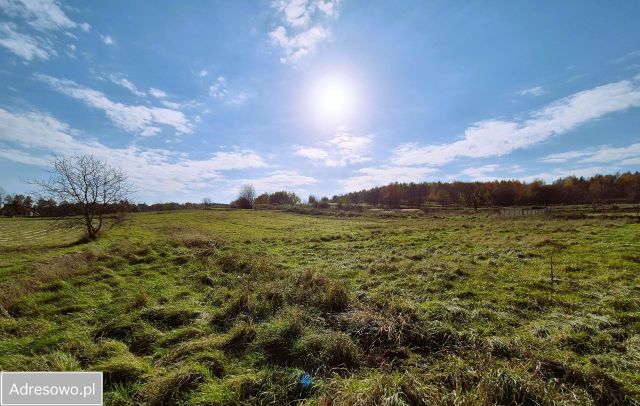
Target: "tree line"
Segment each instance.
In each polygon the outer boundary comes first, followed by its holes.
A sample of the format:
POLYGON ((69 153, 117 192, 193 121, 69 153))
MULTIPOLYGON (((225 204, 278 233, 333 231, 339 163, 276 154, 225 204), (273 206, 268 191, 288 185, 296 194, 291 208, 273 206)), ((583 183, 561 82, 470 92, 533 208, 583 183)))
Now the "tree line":
POLYGON ((302 203, 301 198, 296 193, 288 191, 278 191, 271 193, 264 193, 256 197, 256 192, 253 185, 248 184, 242 186, 236 199, 230 203, 231 207, 237 208, 248 209, 256 207, 278 206, 293 205, 298 205, 302 203))
POLYGON ((610 175, 596 175, 590 178, 570 176, 559 179, 549 185, 540 179, 529 183, 516 180, 508 180, 481 182, 445 182, 395 183, 340 195, 333 196, 331 202, 346 206, 366 203, 374 207, 385 208, 413 207, 420 208, 426 205, 461 205, 476 208, 483 206, 547 205, 570 204, 597 204, 622 202, 633 203, 640 203, 640 171, 610 175))

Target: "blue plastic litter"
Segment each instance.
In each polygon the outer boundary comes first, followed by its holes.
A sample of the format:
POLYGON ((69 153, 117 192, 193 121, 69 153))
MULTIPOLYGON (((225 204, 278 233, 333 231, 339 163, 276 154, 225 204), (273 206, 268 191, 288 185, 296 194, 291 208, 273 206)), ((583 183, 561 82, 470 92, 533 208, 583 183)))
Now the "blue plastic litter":
POLYGON ((313 380, 312 376, 310 374, 306 373, 305 373, 301 376, 300 381, 300 383, 304 389, 310 386, 313 380))

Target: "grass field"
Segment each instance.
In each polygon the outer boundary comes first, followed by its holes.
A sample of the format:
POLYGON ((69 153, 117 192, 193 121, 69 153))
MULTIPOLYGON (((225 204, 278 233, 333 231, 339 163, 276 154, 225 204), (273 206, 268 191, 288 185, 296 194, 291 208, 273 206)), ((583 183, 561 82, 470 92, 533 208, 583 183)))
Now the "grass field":
POLYGON ((80 238, 80 229, 64 229, 45 219, 0 219, 0 370, 104 370, 106 405, 157 404, 213 405, 222 404, 512 404, 632 404, 640 398, 640 224, 633 218, 568 219, 544 217, 499 218, 491 215, 451 214, 404 218, 314 216, 275 211, 210 210, 137 214, 89 244, 72 244, 80 238), (305 372, 312 376, 310 385, 300 383, 305 372), (550 281, 551 255, 556 281, 550 281))

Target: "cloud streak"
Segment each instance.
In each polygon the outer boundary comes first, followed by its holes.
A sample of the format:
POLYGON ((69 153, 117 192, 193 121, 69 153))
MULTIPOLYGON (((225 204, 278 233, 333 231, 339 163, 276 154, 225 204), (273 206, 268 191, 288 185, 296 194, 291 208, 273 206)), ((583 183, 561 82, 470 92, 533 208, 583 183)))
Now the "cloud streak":
POLYGON ((46 165, 52 154, 66 155, 71 154, 92 154, 124 169, 141 192, 159 196, 164 194, 192 192, 194 189, 212 187, 212 183, 227 183, 224 172, 266 167, 267 165, 259 154, 252 150, 238 149, 227 152, 215 152, 205 159, 191 159, 187 155, 163 149, 146 149, 133 145, 123 148, 112 148, 95 140, 83 138, 81 133, 47 114, 39 112, 22 112, 16 113, 0 108, 0 157, 16 162, 37 165, 46 165))
POLYGON ((57 55, 57 53, 49 43, 43 40, 33 36, 20 33, 15 30, 15 25, 10 23, 2 23, 0 26, 0 45, 16 55, 27 61, 40 60, 47 60, 57 55))
POLYGON ((636 143, 625 147, 619 147, 603 146, 546 155, 541 161, 545 163, 563 163, 571 161, 575 161, 579 163, 603 163, 614 162, 621 165, 635 165, 640 164, 640 143, 636 143))
POLYGON ((79 28, 86 32, 90 31, 90 25, 86 23, 78 23, 70 19, 64 12, 57 1, 53 0, 0 0, 0 10, 13 17, 19 17, 23 19, 35 29, 42 31, 69 29, 79 28))
POLYGON ((70 97, 80 100, 88 106, 104 111, 107 117, 118 127, 128 132, 144 136, 156 135, 162 131, 158 124, 174 128, 178 134, 192 133, 192 125, 181 111, 166 108, 137 105, 128 105, 112 101, 106 97, 104 93, 96 90, 81 86, 71 80, 55 78, 47 75, 37 74, 36 79, 48 84, 57 91, 70 97))
POLYGON ((319 147, 294 147, 295 154, 330 167, 336 167, 365 162, 371 159, 368 154, 372 140, 370 136, 355 135, 340 127, 337 132, 330 140, 319 147))
POLYGON ((635 81, 623 80, 580 92, 559 100, 539 110, 531 112, 526 119, 507 121, 490 119, 478 122, 467 128, 462 138, 454 143, 421 146, 413 143, 401 145, 394 150, 392 161, 395 165, 441 165, 462 157, 477 158, 500 156, 544 142, 554 136, 562 135, 584 124, 609 114, 640 106, 640 89, 635 81))

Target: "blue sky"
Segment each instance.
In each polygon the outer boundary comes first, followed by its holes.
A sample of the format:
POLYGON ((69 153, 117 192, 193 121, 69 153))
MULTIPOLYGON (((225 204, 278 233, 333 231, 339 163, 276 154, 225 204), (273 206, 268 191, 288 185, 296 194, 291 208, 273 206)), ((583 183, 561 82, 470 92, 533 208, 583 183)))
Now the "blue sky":
POLYGON ((515 179, 552 181, 560 176, 640 170, 640 1, 497 2, 309 0, 244 1, 110 1, 0 0, 0 186, 10 192, 30 192, 23 179, 43 176, 53 154, 92 153, 126 170, 137 188, 136 201, 199 201, 206 196, 220 202, 232 200, 243 183, 252 183, 259 192, 285 189, 322 196, 399 181, 515 179))

